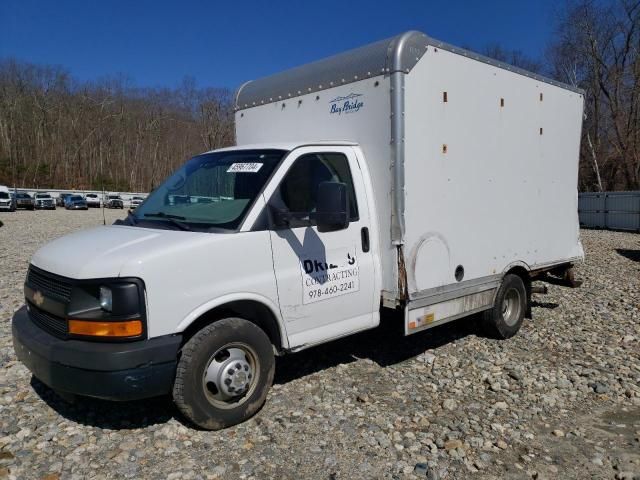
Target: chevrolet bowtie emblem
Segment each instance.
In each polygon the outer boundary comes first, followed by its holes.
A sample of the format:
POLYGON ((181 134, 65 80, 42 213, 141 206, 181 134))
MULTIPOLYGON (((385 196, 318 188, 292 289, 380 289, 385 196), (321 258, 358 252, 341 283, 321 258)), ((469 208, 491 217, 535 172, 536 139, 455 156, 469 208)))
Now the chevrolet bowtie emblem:
POLYGON ((42 305, 44 301, 44 297, 40 291, 36 291, 33 296, 33 300, 35 304, 39 307, 42 305))

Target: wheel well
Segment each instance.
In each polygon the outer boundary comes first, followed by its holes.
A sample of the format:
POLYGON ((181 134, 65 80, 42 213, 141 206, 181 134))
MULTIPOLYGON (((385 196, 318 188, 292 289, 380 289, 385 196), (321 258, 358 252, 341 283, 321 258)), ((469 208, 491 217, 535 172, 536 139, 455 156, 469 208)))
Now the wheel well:
POLYGON ((527 296, 527 306, 525 314, 525 318, 532 318, 531 303, 531 299, 532 295, 531 290, 532 283, 530 274, 524 267, 520 266, 515 266, 506 272, 505 275, 509 274, 513 274, 519 276, 522 280, 524 284, 527 296))
POLYGON ((266 333, 272 344, 278 352, 282 351, 282 340, 277 319, 269 308, 263 304, 255 301, 247 300, 241 300, 227 303, 214 308, 203 314, 190 324, 183 332, 183 343, 185 343, 194 335, 204 327, 214 322, 225 318, 234 317, 238 317, 254 323, 266 333))

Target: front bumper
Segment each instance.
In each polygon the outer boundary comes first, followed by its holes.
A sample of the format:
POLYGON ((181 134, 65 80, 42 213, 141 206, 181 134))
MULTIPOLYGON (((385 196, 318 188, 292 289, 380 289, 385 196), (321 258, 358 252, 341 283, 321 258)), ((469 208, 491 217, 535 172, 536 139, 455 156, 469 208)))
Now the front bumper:
POLYGON ((87 210, 88 208, 88 206, 86 205, 78 204, 68 205, 67 209, 72 210, 87 210))
POLYGON ((175 375, 178 352, 181 342, 181 336, 173 335, 132 342, 114 343, 59 339, 44 331, 32 322, 25 305, 14 314, 12 322, 12 331, 14 348, 17 358, 41 381, 53 389, 68 393, 110 400, 131 400, 152 397, 166 394, 171 391, 175 375))

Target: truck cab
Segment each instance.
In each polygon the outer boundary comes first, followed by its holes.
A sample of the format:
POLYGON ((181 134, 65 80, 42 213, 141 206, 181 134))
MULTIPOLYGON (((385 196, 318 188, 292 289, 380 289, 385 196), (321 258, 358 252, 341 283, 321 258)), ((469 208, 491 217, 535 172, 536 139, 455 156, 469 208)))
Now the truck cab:
MULTIPOLYGON (((247 415, 246 405, 238 411, 227 407, 254 387, 254 401, 267 393, 249 381, 257 375, 266 385, 273 376, 273 355, 304 348, 378 325, 380 276, 377 255, 377 223, 371 211, 373 194, 364 155, 357 145, 348 141, 310 144, 300 143, 243 146, 210 152, 194 157, 155 190, 137 210, 115 225, 79 232, 50 243, 34 255, 25 284, 26 307, 17 313, 14 322, 14 339, 17 353, 42 381, 61 391, 112 399, 138 398, 170 392, 176 371, 179 354, 196 341, 208 319, 226 314, 228 322, 215 322, 216 328, 232 328, 235 322, 244 322, 240 332, 248 337, 245 345, 237 340, 219 346, 221 360, 202 368, 209 385, 198 393, 226 416, 205 416, 197 410, 195 422, 213 428, 235 422, 247 415), (76 363, 79 368, 75 375, 61 375, 76 363), (57 352, 61 357, 45 358, 43 352, 57 352), (89 374, 86 368, 87 356, 95 369, 89 374), (150 361, 139 367, 142 352, 150 361)), ((184 388, 176 393, 177 402, 194 402, 184 388)))

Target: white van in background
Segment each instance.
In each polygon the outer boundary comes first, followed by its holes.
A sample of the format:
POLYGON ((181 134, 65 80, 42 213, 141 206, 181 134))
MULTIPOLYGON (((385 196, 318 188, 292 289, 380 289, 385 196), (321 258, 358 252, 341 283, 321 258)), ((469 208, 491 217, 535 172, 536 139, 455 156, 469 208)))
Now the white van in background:
POLYGON ((35 202, 35 210, 45 209, 54 210, 56 209, 55 199, 48 193, 36 192, 34 200, 35 202))
POLYGON ((45 245, 33 256, 25 284, 26 306, 15 313, 12 325, 16 356, 44 383, 62 392, 119 400, 170 394, 184 415, 203 428, 219 429, 248 419, 263 405, 274 376, 275 357, 378 326, 382 308, 394 313, 397 326, 408 335, 475 313, 489 334, 504 339, 514 336, 531 312, 532 281, 551 275, 573 287, 572 264, 583 257, 577 214, 577 176, 583 101, 582 91, 435 40, 419 32, 411 32, 244 85, 236 96, 236 146, 198 155, 182 166, 122 221, 62 237, 45 245))
POLYGON ((0 211, 10 211, 12 212, 16 210, 16 206, 15 199, 12 197, 11 192, 7 186, 0 185, 0 211))
POLYGON ((101 206, 101 202, 100 197, 98 194, 94 193, 89 193, 85 195, 85 199, 86 203, 89 208, 98 208, 101 206))

